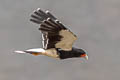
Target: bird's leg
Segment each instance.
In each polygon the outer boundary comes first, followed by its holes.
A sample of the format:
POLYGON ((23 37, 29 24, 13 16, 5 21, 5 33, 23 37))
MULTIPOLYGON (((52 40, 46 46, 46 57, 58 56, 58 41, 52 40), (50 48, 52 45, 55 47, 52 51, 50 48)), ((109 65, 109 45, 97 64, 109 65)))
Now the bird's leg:
POLYGON ((29 53, 35 56, 41 55, 50 56, 48 57, 58 58, 58 55, 54 53, 45 52, 41 52, 37 53, 33 52, 35 53, 29 53))
POLYGON ((36 52, 31 52, 33 53, 29 53, 35 56, 42 55, 44 53, 40 52, 38 53, 36 52))

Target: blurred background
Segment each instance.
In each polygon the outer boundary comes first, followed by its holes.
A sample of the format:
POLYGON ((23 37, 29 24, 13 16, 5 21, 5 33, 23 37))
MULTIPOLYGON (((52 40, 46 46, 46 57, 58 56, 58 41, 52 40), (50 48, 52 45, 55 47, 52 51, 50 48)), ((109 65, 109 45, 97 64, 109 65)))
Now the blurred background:
POLYGON ((120 78, 120 0, 0 0, 0 80, 119 80, 120 78), (31 48, 35 48, 42 47, 41 40, 41 35, 39 30, 38 29, 39 26, 29 21, 31 13, 38 8, 38 7, 44 10, 48 10, 55 15, 58 19, 75 33, 78 37, 78 39, 74 45, 75 46, 82 49, 86 50, 86 51, 89 56, 89 60, 87 61, 83 59, 78 58, 62 60, 57 60, 49 57, 43 56, 34 56, 27 54, 17 54, 13 53, 15 49, 16 50, 23 50, 31 48))

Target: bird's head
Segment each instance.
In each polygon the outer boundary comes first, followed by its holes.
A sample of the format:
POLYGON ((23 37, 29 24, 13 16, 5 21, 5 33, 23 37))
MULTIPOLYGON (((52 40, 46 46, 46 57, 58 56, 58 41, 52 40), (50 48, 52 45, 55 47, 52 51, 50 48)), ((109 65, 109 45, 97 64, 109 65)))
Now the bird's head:
POLYGON ((79 51, 79 55, 81 56, 78 57, 85 58, 87 60, 88 60, 88 56, 84 50, 80 49, 77 51, 79 51))

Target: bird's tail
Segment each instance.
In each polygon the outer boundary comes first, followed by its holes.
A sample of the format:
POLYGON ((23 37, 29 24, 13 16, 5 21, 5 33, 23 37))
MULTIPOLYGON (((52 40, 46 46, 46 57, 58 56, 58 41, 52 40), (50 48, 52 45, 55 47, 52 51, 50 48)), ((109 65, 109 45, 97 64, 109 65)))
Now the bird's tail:
POLYGON ((18 51, 20 50, 14 51, 16 53, 23 54, 27 53, 37 56, 45 53, 45 50, 41 48, 37 48, 33 49, 29 49, 24 51, 18 51))
POLYGON ((19 54, 25 53, 27 52, 16 50, 18 51, 13 51, 16 53, 21 53, 19 54))

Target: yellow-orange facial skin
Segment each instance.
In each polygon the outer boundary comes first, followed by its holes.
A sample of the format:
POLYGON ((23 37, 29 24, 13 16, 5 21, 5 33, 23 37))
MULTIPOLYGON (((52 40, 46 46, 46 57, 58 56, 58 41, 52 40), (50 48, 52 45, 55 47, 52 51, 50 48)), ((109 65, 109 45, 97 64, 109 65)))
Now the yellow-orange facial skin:
POLYGON ((80 55, 80 57, 85 58, 87 61, 88 59, 88 55, 87 54, 84 54, 80 55))
POLYGON ((80 57, 84 57, 88 55, 85 54, 81 54, 83 55, 80 55, 80 57))

